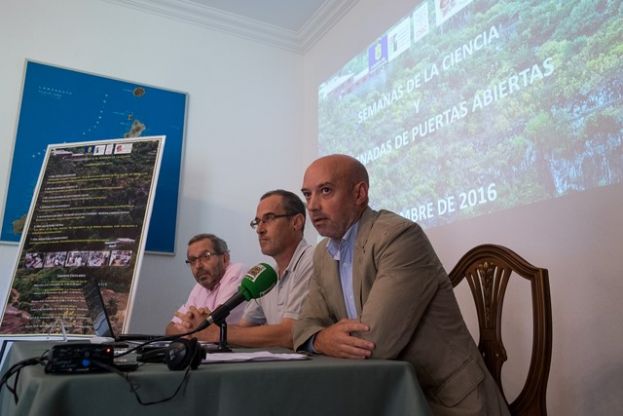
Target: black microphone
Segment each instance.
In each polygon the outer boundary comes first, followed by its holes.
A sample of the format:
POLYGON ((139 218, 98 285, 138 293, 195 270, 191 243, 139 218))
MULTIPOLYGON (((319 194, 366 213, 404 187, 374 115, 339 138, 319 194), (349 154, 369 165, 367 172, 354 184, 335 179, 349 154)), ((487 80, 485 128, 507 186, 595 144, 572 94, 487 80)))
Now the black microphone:
POLYGON ((270 291, 277 282, 277 274, 271 266, 265 263, 260 263, 249 270, 243 278, 237 293, 232 296, 224 303, 215 309, 193 332, 201 331, 213 323, 219 324, 225 320, 232 310, 242 302, 261 297, 270 291))

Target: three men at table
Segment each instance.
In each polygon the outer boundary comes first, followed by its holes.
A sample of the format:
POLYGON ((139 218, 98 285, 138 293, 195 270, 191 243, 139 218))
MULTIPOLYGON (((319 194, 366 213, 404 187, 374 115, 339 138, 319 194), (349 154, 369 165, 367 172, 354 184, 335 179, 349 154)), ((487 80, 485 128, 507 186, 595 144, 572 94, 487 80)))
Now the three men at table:
MULTIPOLYGON (((273 257, 277 263, 280 280, 278 287, 256 303, 249 305, 239 325, 230 327, 230 341, 235 344, 253 346, 279 345, 336 357, 356 359, 372 358, 405 360, 412 363, 433 415, 509 415, 506 403, 484 362, 463 320, 448 277, 427 237, 418 225, 390 211, 375 211, 368 207, 369 178, 365 167, 356 159, 343 155, 331 155, 316 160, 306 169, 302 190, 313 225, 321 236, 327 237, 314 250, 312 266, 309 256, 312 251, 303 238, 305 211, 297 197, 283 191, 269 192, 261 198, 256 217, 251 224, 257 231, 262 252, 273 257), (311 273, 309 291, 299 318, 298 311, 311 273), (291 309, 280 307, 283 303, 297 305, 291 309)), ((200 334, 203 339, 218 340, 217 328, 210 326, 200 334)), ((198 315, 186 321, 193 324, 203 319, 198 315)))

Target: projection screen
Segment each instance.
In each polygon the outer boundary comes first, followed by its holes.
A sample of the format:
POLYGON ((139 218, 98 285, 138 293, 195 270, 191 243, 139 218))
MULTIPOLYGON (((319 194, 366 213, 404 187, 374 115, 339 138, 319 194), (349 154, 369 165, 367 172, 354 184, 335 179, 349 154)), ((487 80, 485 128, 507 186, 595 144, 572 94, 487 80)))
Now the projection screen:
POLYGON ((424 0, 319 86, 319 154, 346 153, 358 158, 368 168, 372 181, 371 206, 390 209, 428 228, 519 206, 623 182, 623 7, 620 1, 530 1, 424 0))

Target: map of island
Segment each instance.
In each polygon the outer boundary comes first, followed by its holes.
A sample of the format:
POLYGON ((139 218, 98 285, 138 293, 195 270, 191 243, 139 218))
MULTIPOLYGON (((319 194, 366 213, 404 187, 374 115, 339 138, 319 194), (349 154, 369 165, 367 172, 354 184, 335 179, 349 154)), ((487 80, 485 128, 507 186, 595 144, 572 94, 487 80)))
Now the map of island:
POLYGON ((117 138, 162 135, 167 136, 151 221, 158 227, 150 227, 145 248, 151 252, 174 253, 174 247, 181 162, 185 123, 187 96, 183 93, 81 72, 35 62, 27 61, 18 126, 0 237, 2 241, 16 242, 20 239, 47 145, 117 138))

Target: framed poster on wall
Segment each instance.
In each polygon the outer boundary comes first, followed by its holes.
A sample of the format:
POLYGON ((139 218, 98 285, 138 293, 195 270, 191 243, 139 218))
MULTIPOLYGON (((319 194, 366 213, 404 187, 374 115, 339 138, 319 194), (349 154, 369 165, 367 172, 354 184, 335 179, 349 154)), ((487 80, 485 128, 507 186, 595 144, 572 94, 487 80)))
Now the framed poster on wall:
POLYGON ((180 176, 183 147, 187 94, 141 84, 114 79, 35 62, 27 61, 17 131, 0 235, 0 241, 18 242, 24 227, 25 220, 48 143, 68 143, 115 138, 165 135, 167 143, 161 166, 161 173, 156 192, 151 224, 147 237, 146 251, 162 253, 174 253, 180 176))

